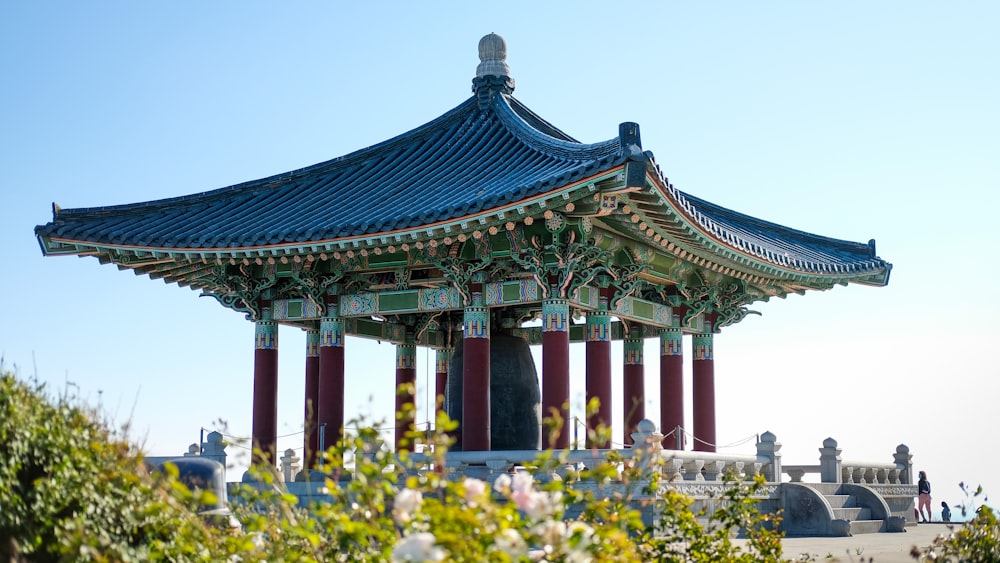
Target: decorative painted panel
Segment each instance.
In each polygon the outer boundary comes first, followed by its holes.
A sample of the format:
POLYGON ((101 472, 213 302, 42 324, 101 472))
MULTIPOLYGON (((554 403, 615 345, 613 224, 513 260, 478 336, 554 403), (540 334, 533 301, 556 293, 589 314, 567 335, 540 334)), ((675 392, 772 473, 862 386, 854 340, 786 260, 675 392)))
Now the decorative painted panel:
POLYGON ((695 334, 692 338, 692 342, 693 360, 713 360, 713 334, 695 334))
POLYGON ((320 340, 320 331, 316 330, 306 330, 306 358, 313 358, 319 356, 320 340))
POLYGON ((278 345, 278 326, 276 322, 272 320, 260 320, 255 323, 255 349, 262 350, 276 350, 278 345))
POLYGON ((416 369, 416 344, 396 344, 396 369, 416 369))
POLYGON ((610 342, 611 338, 611 319, 607 311, 599 311, 597 312, 591 312, 586 315, 586 331, 585 338, 587 342, 610 342))
POLYGON ((378 313, 377 298, 377 294, 371 293, 360 293, 358 294, 345 295, 340 298, 340 312, 341 316, 351 316, 370 315, 378 313))
POLYGON ((484 307, 467 307, 464 311, 464 338, 469 339, 489 339, 489 310, 484 307))
POLYGON ((618 195, 606 195, 602 194, 601 196, 600 205, 597 213, 599 216, 610 215, 618 208, 618 195))
POLYGON ((344 319, 340 317, 325 317, 321 320, 320 331, 320 346, 327 347, 344 347, 344 319))
POLYGON ((634 317, 634 298, 625 298, 618 300, 615 304, 614 311, 619 314, 629 317, 634 317))
MULTIPOLYGON (((449 369, 452 350, 448 349, 437 349, 435 357, 435 367, 436 373, 448 373, 449 369)), ((443 393, 443 390, 438 390, 438 394, 443 393)))
POLYGON ((641 336, 637 337, 631 336, 625 339, 623 344, 624 356, 624 365, 641 365, 644 363, 643 350, 643 344, 644 342, 641 336))
POLYGON ((489 306, 501 305, 504 303, 503 286, 502 282, 492 282, 490 283, 484 284, 485 297, 486 305, 489 306))
POLYGON ((669 328, 661 331, 660 336, 660 356, 679 356, 683 354, 683 334, 679 328, 669 328))
POLYGON ((274 301, 272 305, 273 311, 273 318, 276 320, 290 320, 319 319, 322 313, 319 306, 312 301, 307 299, 280 299, 274 301))
POLYGON ((455 288, 451 287, 443 288, 423 289, 419 290, 420 294, 420 309, 424 311, 439 310, 456 309, 460 307, 459 294, 455 288))
POLYGON ((542 309, 542 322, 543 332, 567 332, 569 329, 569 309, 567 300, 557 299, 551 299, 547 300, 543 300, 542 309))
POLYGON ((672 308, 664 305, 654 304, 653 313, 653 319, 656 323, 667 326, 679 326, 679 318, 677 323, 674 322, 674 316, 672 312, 672 308))

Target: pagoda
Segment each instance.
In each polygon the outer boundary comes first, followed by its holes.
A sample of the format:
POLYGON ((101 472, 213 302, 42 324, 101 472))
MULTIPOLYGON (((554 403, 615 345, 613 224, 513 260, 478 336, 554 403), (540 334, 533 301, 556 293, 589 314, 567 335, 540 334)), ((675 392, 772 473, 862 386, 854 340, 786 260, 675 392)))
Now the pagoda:
MULTIPOLYGON (((492 33, 481 40, 472 96, 440 117, 389 140, 313 166, 194 195, 108 207, 53 210, 53 220, 34 229, 44 255, 94 256, 99 262, 194 289, 255 323, 252 440, 266 459, 274 460, 277 430, 278 324, 307 331, 304 420, 306 463, 344 432, 344 387, 364 373, 351 373, 345 365, 346 335, 395 344, 397 396, 396 446, 413 423, 411 408, 417 345, 436 350, 436 393, 460 425, 456 436, 463 451, 540 448, 542 417, 568 419, 571 342, 586 346, 586 396, 599 399, 599 408, 586 422, 622 428, 626 441, 644 415, 645 338, 658 338, 661 422, 667 448, 678 446, 672 434, 684 427, 683 337, 691 337, 693 449, 713 452, 716 442, 713 335, 745 318, 755 302, 848 284, 886 286, 892 265, 877 256, 874 243, 843 241, 800 231, 735 212, 675 189, 641 142, 638 123, 621 123, 615 138, 591 144, 580 143, 515 99, 504 39, 492 33), (612 345, 623 345, 623 420, 612 420, 612 345), (541 345, 541 384, 526 349, 541 345), (328 429, 321 443, 318 428, 328 429)), ((568 432, 559 432, 545 447, 567 448, 568 432)))

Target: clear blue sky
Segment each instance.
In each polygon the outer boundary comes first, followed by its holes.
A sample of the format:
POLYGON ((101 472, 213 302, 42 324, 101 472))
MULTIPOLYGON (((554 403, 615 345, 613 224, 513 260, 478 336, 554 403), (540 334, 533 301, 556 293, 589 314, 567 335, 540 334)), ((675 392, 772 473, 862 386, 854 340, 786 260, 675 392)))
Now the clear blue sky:
MULTIPOLYGON (((847 459, 889 461, 897 443, 907 443, 935 486, 935 500, 959 501, 957 482, 980 483, 1000 495, 1000 455, 993 442, 1000 377, 996 355, 1000 180, 1000 34, 1000 5, 992 2, 904 2, 799 3, 515 2, 442 6, 428 3, 94 2, 0 4, 0 258, 4 267, 0 349, 7 366, 98 403, 118 422, 132 420, 132 431, 153 455, 179 453, 222 418, 232 435, 249 435, 254 330, 249 321, 194 292, 120 271, 91 259, 43 258, 31 229, 49 220, 51 201, 67 208, 128 203, 195 193, 298 168, 371 145, 435 118, 469 96, 480 36, 493 31, 506 38, 517 97, 540 115, 586 143, 612 138, 620 121, 639 122, 644 143, 676 186, 697 196, 751 215, 827 236, 859 241, 875 238, 879 255, 895 265, 888 288, 852 286, 757 305, 760 312, 716 337, 718 438, 724 445, 770 429, 784 445, 785 463, 815 463, 823 438, 836 437, 847 459)), ((348 341, 348 412, 383 418, 392 410, 393 347, 352 339, 348 341)), ((301 431, 304 336, 294 329, 281 330, 279 433, 301 431)), ((582 395, 582 351, 574 351, 574 398, 582 395)), ((657 397, 656 364, 647 367, 647 395, 657 397)), ((279 449, 301 446, 300 434, 279 440, 279 449)), ((434 362, 420 354, 420 382, 434 362)))

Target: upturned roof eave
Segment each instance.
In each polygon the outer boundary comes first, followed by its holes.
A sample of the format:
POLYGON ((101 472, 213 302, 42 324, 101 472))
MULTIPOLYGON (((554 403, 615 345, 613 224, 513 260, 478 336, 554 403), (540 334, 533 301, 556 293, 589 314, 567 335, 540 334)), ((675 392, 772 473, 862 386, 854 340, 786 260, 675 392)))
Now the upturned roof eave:
MULTIPOLYGON (((735 216, 744 217, 739 213, 688 195, 673 187, 655 164, 651 154, 647 152, 649 162, 645 195, 655 195, 658 204, 663 206, 682 221, 689 236, 686 241, 670 232, 663 223, 650 222, 660 241, 649 241, 651 245, 683 257, 689 255, 714 266, 715 270, 739 272, 747 275, 807 284, 823 288, 839 284, 853 283, 876 286, 887 285, 892 265, 874 255, 874 240, 867 245, 813 234, 746 216, 756 224, 795 233, 821 243, 832 245, 849 245, 858 249, 870 248, 870 255, 861 260, 848 263, 819 263, 814 261, 805 265, 810 267, 797 267, 786 262, 798 263, 765 248, 756 249, 763 257, 730 241, 736 239, 732 233, 714 232, 706 226, 706 218, 702 217, 697 206, 682 198, 717 207, 735 216)), ((641 232, 635 231, 640 237, 647 238, 641 232)))

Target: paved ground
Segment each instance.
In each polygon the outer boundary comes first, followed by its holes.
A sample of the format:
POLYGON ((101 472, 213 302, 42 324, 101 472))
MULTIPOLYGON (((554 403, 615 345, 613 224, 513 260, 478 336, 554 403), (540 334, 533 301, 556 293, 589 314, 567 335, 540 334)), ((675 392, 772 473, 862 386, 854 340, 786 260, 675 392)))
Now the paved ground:
POLYGON ((906 527, 905 533, 889 533, 859 534, 852 537, 824 538, 786 538, 782 541, 784 558, 794 560, 804 554, 810 554, 813 561, 824 562, 833 561, 861 563, 871 561, 875 563, 900 563, 917 561, 909 554, 913 546, 928 547, 938 535, 949 533, 948 525, 941 523, 932 523, 906 527))

